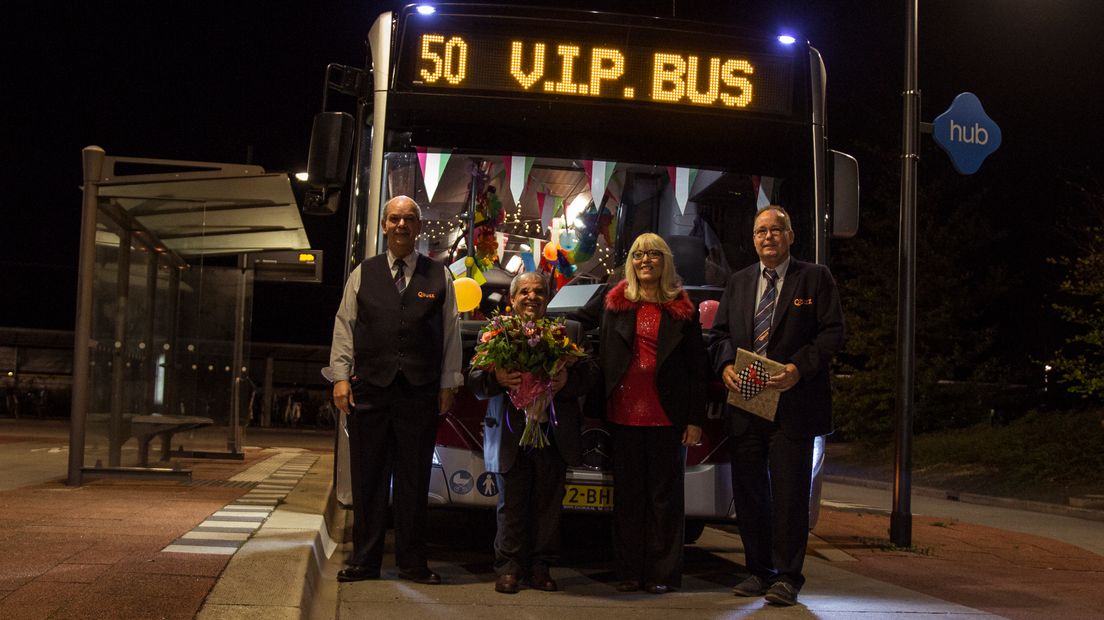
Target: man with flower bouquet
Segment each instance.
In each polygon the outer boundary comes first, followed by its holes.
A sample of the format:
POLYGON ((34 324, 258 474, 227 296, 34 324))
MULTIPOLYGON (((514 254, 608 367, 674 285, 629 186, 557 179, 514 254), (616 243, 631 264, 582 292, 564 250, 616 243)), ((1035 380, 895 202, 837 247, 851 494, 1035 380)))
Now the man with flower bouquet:
POLYGON ((559 550, 559 525, 567 466, 581 463, 581 399, 598 377, 597 365, 578 344, 582 329, 575 321, 562 322, 544 317, 549 294, 549 282, 542 272, 526 272, 515 277, 509 289, 513 314, 495 315, 481 333, 466 384, 479 399, 489 400, 484 425, 484 457, 487 470, 495 473, 499 489, 495 546, 496 592, 515 594, 523 583, 540 590, 555 591, 558 587, 548 571, 559 550))

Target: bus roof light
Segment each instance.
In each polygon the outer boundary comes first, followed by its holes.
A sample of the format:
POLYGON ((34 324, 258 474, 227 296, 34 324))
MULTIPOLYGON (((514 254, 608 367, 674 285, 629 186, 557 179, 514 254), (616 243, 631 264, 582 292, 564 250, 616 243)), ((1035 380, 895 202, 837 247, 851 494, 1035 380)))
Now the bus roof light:
POLYGON ((417 12, 422 15, 431 15, 435 13, 436 9, 432 6, 423 4, 416 7, 417 12))
POLYGON ((784 45, 791 45, 796 42, 796 38, 790 35, 785 34, 777 36, 777 40, 784 45))

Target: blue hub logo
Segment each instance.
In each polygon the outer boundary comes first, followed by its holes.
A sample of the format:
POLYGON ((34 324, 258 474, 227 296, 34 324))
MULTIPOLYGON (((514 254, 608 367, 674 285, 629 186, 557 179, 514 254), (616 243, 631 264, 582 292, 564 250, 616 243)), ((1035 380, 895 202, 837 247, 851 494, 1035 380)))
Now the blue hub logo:
POLYGON ((984 159, 1000 147, 1002 136, 1000 128, 985 112, 979 99, 972 93, 964 92, 957 96, 948 110, 936 118, 933 124, 933 132, 936 143, 947 152, 955 169, 962 174, 972 174, 978 170, 984 159))

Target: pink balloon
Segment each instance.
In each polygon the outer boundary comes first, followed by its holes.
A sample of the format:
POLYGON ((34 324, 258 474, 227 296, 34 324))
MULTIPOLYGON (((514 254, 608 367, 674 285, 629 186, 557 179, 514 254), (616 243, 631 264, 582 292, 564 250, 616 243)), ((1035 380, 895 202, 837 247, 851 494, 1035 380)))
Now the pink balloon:
POLYGON ((703 329, 708 329, 712 328, 716 315, 719 304, 718 300, 704 300, 699 305, 700 322, 703 329))

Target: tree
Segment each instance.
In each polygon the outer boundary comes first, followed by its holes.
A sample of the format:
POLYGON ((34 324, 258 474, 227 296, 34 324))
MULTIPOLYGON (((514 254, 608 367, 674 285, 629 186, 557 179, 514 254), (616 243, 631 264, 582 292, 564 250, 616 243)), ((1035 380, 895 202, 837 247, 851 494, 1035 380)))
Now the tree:
POLYGON ((1061 318, 1076 329, 1075 333, 1067 339, 1064 346, 1055 355, 1052 364, 1070 392, 1098 400, 1104 395, 1104 228, 1096 227, 1088 231, 1088 239, 1084 254, 1073 258, 1058 258, 1053 261, 1066 268, 1066 276, 1058 287, 1067 299, 1052 305, 1061 318))

